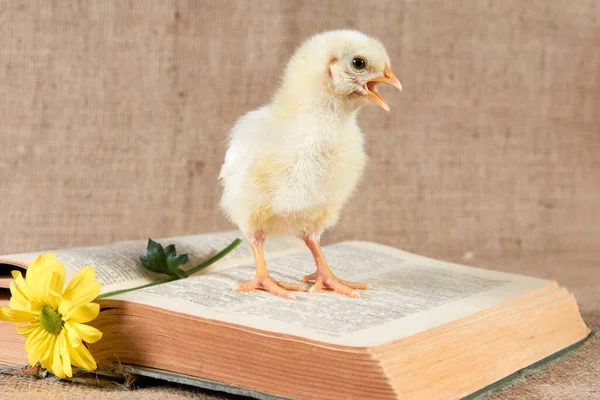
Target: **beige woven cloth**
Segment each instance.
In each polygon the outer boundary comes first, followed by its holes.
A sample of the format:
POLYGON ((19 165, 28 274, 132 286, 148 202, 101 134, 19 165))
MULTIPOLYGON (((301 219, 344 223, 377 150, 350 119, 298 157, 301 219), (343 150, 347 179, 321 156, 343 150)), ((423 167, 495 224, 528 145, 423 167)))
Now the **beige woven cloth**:
MULTIPOLYGON (((390 114, 371 106, 360 113, 370 162, 364 181, 336 228, 327 234, 328 241, 352 238, 374 240, 426 255, 458 259, 468 251, 476 257, 469 262, 520 271, 529 267, 534 275, 561 279, 577 294, 589 324, 600 312, 600 275, 596 253, 600 237, 600 13, 597 0, 465 1, 218 1, 34 1, 0 0, 0 227, 0 254, 112 242, 116 240, 164 236, 232 229, 217 208, 220 190, 216 182, 228 130, 238 116, 267 102, 294 47, 311 34, 332 28, 356 28, 382 39, 391 55, 392 66, 405 88, 401 94, 383 88, 393 110, 390 114)), ((518 387, 531 389, 529 398, 586 398, 591 378, 586 369, 599 373, 597 345, 560 364, 518 387)), ((50 390, 57 397, 100 395, 80 386, 0 378, 4 390, 50 390)), ((168 387, 110 396, 191 396, 195 392, 168 387)))

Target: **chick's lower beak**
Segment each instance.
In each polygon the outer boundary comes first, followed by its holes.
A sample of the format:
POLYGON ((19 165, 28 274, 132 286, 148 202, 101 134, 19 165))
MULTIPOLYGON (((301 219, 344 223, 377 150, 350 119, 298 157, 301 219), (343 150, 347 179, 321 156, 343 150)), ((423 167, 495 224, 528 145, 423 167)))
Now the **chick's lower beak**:
POLYGON ((378 93, 377 88, 378 83, 386 83, 392 85, 402 92, 402 86, 398 79, 395 75, 391 70, 386 62, 384 69, 384 76, 373 79, 369 81, 365 84, 365 88, 367 92, 367 98, 372 102, 378 105, 387 111, 391 111, 387 103, 383 97, 378 93))

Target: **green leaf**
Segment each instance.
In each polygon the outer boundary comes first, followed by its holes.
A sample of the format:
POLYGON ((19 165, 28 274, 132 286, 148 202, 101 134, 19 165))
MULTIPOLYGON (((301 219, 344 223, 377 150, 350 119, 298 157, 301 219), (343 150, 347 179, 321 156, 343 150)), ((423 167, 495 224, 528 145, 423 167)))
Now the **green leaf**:
POLYGON ((185 272, 178 267, 187 263, 188 263, 189 259, 188 254, 184 254, 178 255, 176 253, 175 245, 171 244, 172 245, 167 246, 164 251, 167 257, 167 265, 168 269, 171 273, 169 275, 175 275, 181 278, 185 278, 186 276, 185 272))
POLYGON ((164 274, 175 277, 184 278, 188 275, 178 267, 185 264, 190 260, 187 254, 177 255, 175 245, 172 244, 164 248, 160 243, 156 242, 149 238, 147 249, 147 254, 139 257, 144 267, 151 271, 164 274))

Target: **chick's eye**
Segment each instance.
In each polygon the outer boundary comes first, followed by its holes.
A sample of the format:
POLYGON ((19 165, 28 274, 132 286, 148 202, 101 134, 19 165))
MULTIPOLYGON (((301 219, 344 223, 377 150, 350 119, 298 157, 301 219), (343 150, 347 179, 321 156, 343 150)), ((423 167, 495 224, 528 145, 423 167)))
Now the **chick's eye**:
POLYGON ((352 65, 355 69, 360 70, 364 69, 366 65, 366 63, 364 59, 357 57, 352 60, 352 65))

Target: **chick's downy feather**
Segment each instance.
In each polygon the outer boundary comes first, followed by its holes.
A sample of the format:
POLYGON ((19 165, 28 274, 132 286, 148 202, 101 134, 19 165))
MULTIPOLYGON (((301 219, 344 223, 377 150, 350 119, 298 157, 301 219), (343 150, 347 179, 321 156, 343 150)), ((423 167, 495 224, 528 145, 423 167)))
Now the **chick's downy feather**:
POLYGON ((390 62, 385 50, 379 42, 357 31, 332 31, 313 37, 301 45, 287 65, 281 83, 270 104, 248 113, 239 119, 232 130, 228 148, 219 178, 224 188, 221 205, 227 216, 246 234, 259 231, 267 235, 296 235, 304 233, 320 233, 338 220, 342 208, 354 190, 362 174, 366 162, 361 131, 357 123, 356 113, 372 87, 359 79, 371 79, 385 69, 390 62), (353 71, 346 60, 356 54, 370 60, 370 71, 353 71))

